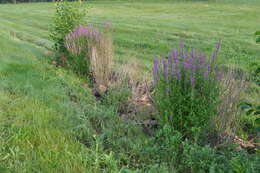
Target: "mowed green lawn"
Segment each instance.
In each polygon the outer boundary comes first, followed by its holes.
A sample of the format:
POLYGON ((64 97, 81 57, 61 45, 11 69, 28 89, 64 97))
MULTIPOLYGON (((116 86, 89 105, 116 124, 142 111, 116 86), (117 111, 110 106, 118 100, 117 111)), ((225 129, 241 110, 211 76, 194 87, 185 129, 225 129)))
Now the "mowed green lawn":
MULTIPOLYGON (((230 2, 221 0, 217 3, 213 2, 209 3, 205 2, 184 2, 186 3, 165 1, 152 2, 146 1, 142 2, 106 1, 97 1, 88 3, 90 7, 86 21, 93 24, 101 24, 105 22, 111 22, 113 26, 117 57, 121 60, 128 60, 132 58, 137 58, 143 63, 149 65, 154 56, 165 54, 174 47, 178 46, 179 42, 182 40, 189 46, 195 47, 210 52, 218 39, 223 41, 221 55, 221 59, 226 63, 230 62, 237 63, 243 68, 248 68, 249 64, 256 62, 260 63, 260 55, 259 46, 254 41, 253 35, 260 27, 259 17, 260 13, 260 1, 234 1, 230 2)), ((0 5, 0 30, 2 34, 9 35, 16 34, 16 36, 24 41, 33 43, 37 46, 41 46, 50 48, 51 44, 48 38, 48 29, 54 10, 54 4, 50 3, 35 3, 33 4, 5 5, 0 5)))
MULTIPOLYGON (((19 172, 99 172, 99 156, 103 162, 109 162, 114 157, 108 153, 100 156, 97 152, 92 151, 76 140, 74 136, 78 129, 85 128, 81 121, 85 113, 82 107, 97 107, 91 95, 89 90, 83 87, 84 79, 80 79, 72 73, 60 68, 56 68, 49 64, 49 50, 51 46, 48 36, 48 30, 54 11, 54 3, 32 3, 34 4, 0 5, 0 173, 19 172), (80 100, 76 103, 71 99, 71 95, 75 95, 80 100)), ((113 26, 116 57, 120 63, 136 60, 148 71, 154 56, 165 54, 184 40, 187 45, 206 51, 210 53, 217 40, 223 41, 220 57, 222 62, 226 64, 235 63, 237 67, 248 70, 252 64, 260 64, 260 46, 254 43, 253 33, 260 28, 260 2, 252 1, 246 3, 241 1, 235 2, 192 2, 178 3, 166 1, 154 2, 95 1, 89 3, 87 22, 100 25, 105 22, 111 22, 113 26)), ((256 99, 259 90, 253 94, 256 99)), ((120 172, 115 168, 110 168, 116 172, 120 172)))

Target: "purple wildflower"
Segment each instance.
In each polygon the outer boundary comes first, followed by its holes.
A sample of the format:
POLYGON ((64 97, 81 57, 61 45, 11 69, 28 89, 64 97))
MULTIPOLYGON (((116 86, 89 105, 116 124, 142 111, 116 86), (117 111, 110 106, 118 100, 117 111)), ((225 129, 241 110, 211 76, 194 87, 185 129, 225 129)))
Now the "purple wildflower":
POLYGON ((190 70, 192 67, 191 58, 186 58, 183 63, 183 67, 188 70, 190 70))
POLYGON ((222 79, 223 75, 223 71, 218 71, 216 75, 216 80, 218 80, 218 81, 222 79))
POLYGON ((173 76, 175 73, 175 64, 173 62, 171 65, 171 70, 173 76))
POLYGON ((168 62, 165 58, 163 61, 164 74, 164 78, 167 82, 168 80, 168 62))
POLYGON ((179 68, 177 66, 175 70, 177 75, 178 80, 182 79, 181 78, 181 73, 179 68))
POLYGON ((195 56, 194 53, 194 49, 191 49, 190 56, 192 58, 196 57, 195 56))
MULTIPOLYGON (((154 75, 155 81, 158 79, 159 75, 163 75, 162 79, 168 82, 170 80, 168 79, 179 80, 184 80, 185 83, 190 81, 189 87, 194 88, 198 85, 197 80, 196 80, 199 74, 202 77, 206 80, 212 77, 217 80, 221 80, 223 73, 218 72, 216 68, 212 69, 214 64, 214 59, 216 59, 218 51, 220 50, 220 42, 218 42, 212 58, 208 59, 207 59, 206 55, 201 52, 201 50, 191 49, 189 50, 191 51, 184 51, 184 45, 185 44, 181 43, 181 50, 173 49, 170 53, 168 57, 168 59, 160 59, 162 60, 155 59, 154 62, 154 75), (181 58, 181 56, 185 57, 186 58, 181 58), (214 76, 212 75, 215 74, 214 76)), ((164 90, 167 92, 168 89, 164 90)))
POLYGON ((177 49, 174 49, 171 54, 173 58, 174 64, 174 68, 172 65, 172 69, 174 69, 174 75, 175 73, 180 81, 181 75, 181 73, 179 67, 178 68, 179 64, 178 51, 177 49))
POLYGON ((158 58, 154 58, 154 63, 153 72, 154 82, 157 83, 158 82, 159 74, 159 62, 158 58))
POLYGON ((172 56, 169 56, 168 59, 168 66, 169 70, 168 68, 168 74, 170 70, 172 71, 173 70, 173 66, 171 65, 173 65, 173 61, 172 56))
POLYGON ((204 77, 205 79, 208 78, 209 74, 211 70, 211 66, 210 62, 207 66, 207 68, 204 73, 204 77))
POLYGON ((217 57, 217 55, 220 49, 221 45, 221 41, 218 41, 216 44, 216 48, 214 52, 213 50, 212 58, 213 62, 217 57))
POLYGON ((172 51, 172 56, 175 64, 178 65, 179 64, 178 51, 179 50, 175 49, 172 51))
POLYGON ((82 52, 85 48, 86 44, 86 41, 98 41, 101 33, 96 29, 93 27, 89 25, 90 26, 79 26, 76 28, 70 33, 65 37, 65 44, 64 44, 68 51, 69 51, 74 54, 78 54, 82 52))
POLYGON ((198 63, 203 66, 204 62, 205 64, 206 58, 206 57, 202 55, 200 55, 199 57, 198 55, 198 60, 199 62, 198 63))

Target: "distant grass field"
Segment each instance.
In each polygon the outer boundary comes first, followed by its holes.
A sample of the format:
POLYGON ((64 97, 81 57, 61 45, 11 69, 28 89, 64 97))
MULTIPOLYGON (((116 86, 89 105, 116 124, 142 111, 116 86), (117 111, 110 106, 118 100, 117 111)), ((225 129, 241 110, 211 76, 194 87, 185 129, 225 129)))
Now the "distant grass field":
MULTIPOLYGON (((96 108, 96 103, 93 99, 89 90, 82 87, 85 81, 79 78, 72 73, 60 68, 55 68, 48 64, 51 44, 48 37, 48 29, 54 10, 54 3, 33 3, 31 4, 6 4, 0 5, 0 173, 19 172, 98 172, 98 158, 102 157, 102 162, 110 162, 114 157, 108 153, 100 156, 90 150, 80 143, 73 137, 74 129, 84 128, 81 119, 83 114, 82 105, 96 108), (71 92, 80 99, 78 104, 71 100, 71 92)), ((221 61, 226 64, 233 63, 240 68, 248 70, 251 64, 260 64, 260 46, 254 42, 253 33, 260 28, 260 1, 253 1, 247 2, 243 1, 197 2, 142 1, 138 2, 120 1, 97 1, 89 3, 87 22, 95 24, 101 24, 105 22, 111 22, 113 26, 116 57, 119 62, 126 62, 130 60, 137 60, 148 71, 154 56, 163 55, 184 40, 187 46, 192 46, 210 53, 217 40, 222 40, 221 61)), ((258 90, 254 94, 254 100, 256 101, 258 90)), ((115 173, 120 171, 112 167, 115 173)))
MULTIPOLYGON (((223 0, 216 2, 208 2, 203 1, 189 2, 178 2, 164 1, 156 2, 142 1, 138 2, 120 1, 97 1, 88 3, 90 7, 86 21, 95 24, 100 24, 106 22, 111 22, 114 29, 114 39, 116 47, 117 56, 121 61, 133 58, 140 60, 144 66, 149 64, 154 56, 166 54, 172 48, 178 46, 179 41, 184 40, 188 46, 192 46, 210 52, 217 40, 222 40, 223 44, 221 54, 221 58, 225 63, 232 62, 238 63, 241 68, 249 68, 250 63, 260 63, 260 55, 259 46, 254 41, 253 36, 254 32, 260 28, 260 23, 258 17, 260 14, 260 1, 224 1, 223 0)), ((54 5, 51 3, 33 3, 35 4, 0 5, 0 30, 2 34, 7 35, 14 33, 18 38, 36 45, 50 48, 51 44, 48 38, 48 29, 54 10, 54 5)))

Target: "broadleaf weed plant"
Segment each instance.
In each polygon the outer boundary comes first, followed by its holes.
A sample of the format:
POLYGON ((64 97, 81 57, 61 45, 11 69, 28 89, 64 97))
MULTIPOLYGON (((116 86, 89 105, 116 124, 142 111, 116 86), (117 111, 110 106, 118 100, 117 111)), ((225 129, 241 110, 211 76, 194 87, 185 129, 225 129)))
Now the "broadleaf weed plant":
POLYGON ((66 49, 64 45, 64 39, 66 35, 70 33, 73 29, 81 24, 86 14, 86 10, 84 6, 82 5, 81 1, 76 2, 58 1, 56 4, 56 8, 55 15, 53 20, 53 24, 50 27, 50 37, 53 42, 53 47, 56 52, 60 54, 62 54, 66 53, 66 49))
POLYGON ((185 50, 184 44, 182 42, 180 50, 176 49, 172 50, 166 57, 154 59, 153 68, 153 74, 155 90, 154 95, 153 95, 156 108, 158 109, 159 114, 158 118, 162 126, 168 125, 172 128, 182 133, 186 137, 192 137, 195 135, 200 133, 206 126, 211 117, 217 114, 217 106, 219 102, 220 94, 220 80, 222 76, 222 73, 217 63, 217 57, 221 46, 221 42, 218 42, 214 51, 213 52, 211 57, 207 58, 206 55, 201 52, 192 49, 189 51, 185 50))

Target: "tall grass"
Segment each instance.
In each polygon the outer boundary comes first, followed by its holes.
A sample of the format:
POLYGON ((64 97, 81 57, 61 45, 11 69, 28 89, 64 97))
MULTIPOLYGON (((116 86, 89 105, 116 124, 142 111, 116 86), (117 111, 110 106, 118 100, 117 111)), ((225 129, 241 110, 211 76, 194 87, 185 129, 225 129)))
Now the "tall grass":
POLYGON ((65 41, 65 46, 70 54, 68 57, 67 62, 70 67, 81 74, 88 76, 90 80, 94 83, 98 85, 102 85, 109 86, 109 81, 111 74, 111 70, 113 62, 113 49, 112 40, 108 33, 103 33, 91 26, 79 26, 66 36, 65 41))
POLYGON ((239 78, 235 78, 236 74, 237 75, 235 71, 231 68, 230 68, 225 74, 223 78, 221 80, 221 87, 220 96, 221 102, 218 107, 218 111, 216 115, 213 119, 214 119, 214 125, 219 135, 231 135, 235 134, 236 131, 239 126, 239 122, 241 113, 239 110, 239 105, 241 102, 241 97, 243 93, 247 89, 248 85, 248 84, 245 80, 245 76, 239 76, 239 78))

